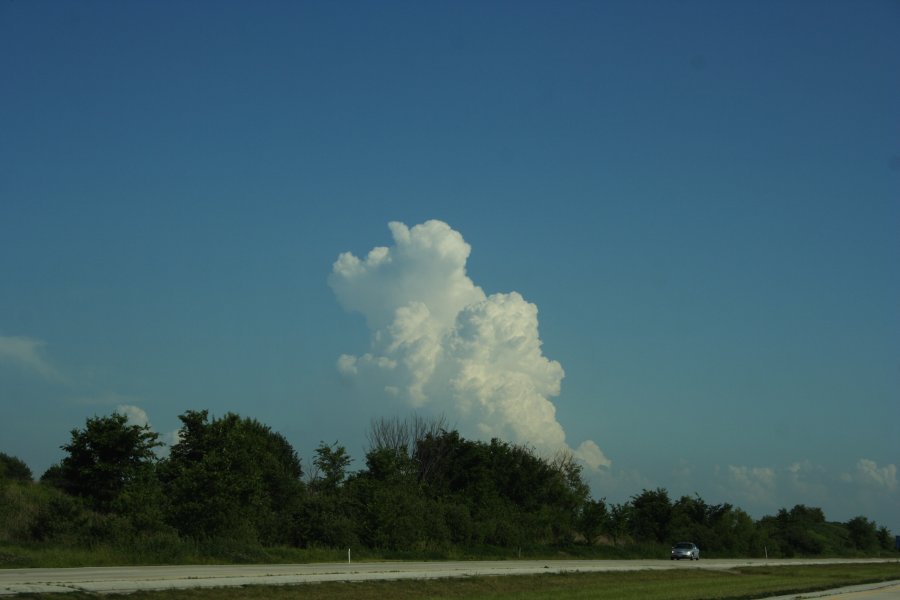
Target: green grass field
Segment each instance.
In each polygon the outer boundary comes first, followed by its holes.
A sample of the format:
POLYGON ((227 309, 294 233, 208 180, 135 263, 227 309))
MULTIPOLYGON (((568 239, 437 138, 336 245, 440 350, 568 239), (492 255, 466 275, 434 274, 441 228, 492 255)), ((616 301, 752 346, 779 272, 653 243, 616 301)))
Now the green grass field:
MULTIPOLYGON (((900 562, 889 563, 740 568, 724 571, 686 570, 486 577, 416 581, 390 581, 354 583, 326 583, 285 586, 257 586, 136 593, 125 595, 103 595, 108 600, 366 600, 432 600, 455 599, 480 600, 657 600, 750 599, 882 581, 900 580, 900 562)), ((74 592, 61 596, 54 594, 28 594, 17 597, 48 600, 78 600, 98 597, 94 594, 74 592)))

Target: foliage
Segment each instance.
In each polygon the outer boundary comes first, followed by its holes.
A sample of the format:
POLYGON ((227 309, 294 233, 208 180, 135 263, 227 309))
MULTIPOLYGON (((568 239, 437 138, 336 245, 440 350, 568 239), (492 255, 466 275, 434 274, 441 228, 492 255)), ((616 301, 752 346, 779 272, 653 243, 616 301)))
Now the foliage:
POLYGON ((772 530, 772 535, 782 556, 791 557, 797 555, 814 555, 821 554, 826 551, 825 537, 822 530, 825 523, 825 518, 821 509, 814 507, 808 507, 802 504, 794 506, 790 511, 781 508, 776 516, 764 518, 765 525, 772 530))
POLYGON ((181 415, 182 426, 178 443, 172 447, 169 457, 160 465, 159 473, 166 501, 165 512, 167 522, 183 535, 196 539, 233 538, 248 543, 274 544, 291 542, 293 526, 303 494, 301 463, 296 453, 284 437, 259 422, 230 413, 219 419, 209 419, 208 411, 187 411, 181 415))
POLYGON ((351 513, 351 500, 343 489, 347 476, 347 469, 352 461, 345 448, 336 442, 330 446, 321 441, 313 463, 315 470, 309 480, 308 492, 294 525, 294 543, 308 547, 319 545, 346 548, 358 545, 356 529, 351 513))
POLYGON ((336 442, 330 446, 321 441, 319 447, 315 450, 316 456, 313 463, 317 471, 311 479, 311 485, 319 489, 336 492, 347 476, 347 468, 352 461, 345 447, 341 446, 336 442))
POLYGON ((606 523, 605 530, 612 540, 614 546, 618 546, 619 540, 626 534, 629 521, 631 520, 631 514, 632 506, 628 503, 611 504, 609 515, 606 523))
POLYGON ((31 525, 40 507, 39 493, 35 493, 39 486, 10 481, 0 483, 0 542, 10 542, 25 541, 30 538, 31 525))
POLYGON ((157 434, 147 426, 129 425, 126 416, 116 413, 109 416, 88 418, 84 429, 72 429, 71 442, 60 447, 68 453, 61 463, 58 474, 60 486, 70 494, 84 498, 94 508, 102 512, 110 511, 118 497, 133 483, 147 480, 155 462, 154 448, 160 445, 157 434))
POLYGON ((854 548, 864 551, 870 551, 879 547, 878 529, 876 523, 867 519, 862 516, 857 516, 846 523, 847 531, 849 535, 849 541, 854 548))
POLYGON ((634 496, 631 501, 630 528, 635 540, 642 542, 655 542, 664 543, 670 540, 669 532, 673 509, 668 493, 664 488, 658 488, 654 490, 643 490, 641 494, 634 496))
POLYGON ((692 541, 699 545, 704 556, 862 556, 892 553, 892 533, 860 515, 845 523, 828 522, 820 508, 797 505, 756 521, 732 504, 709 504, 697 494, 672 500, 664 488, 645 490, 623 503, 592 499, 579 465, 569 453, 545 458, 529 447, 494 439, 487 442, 466 439, 439 420, 384 420, 373 423, 363 468, 351 473, 352 458, 343 445, 320 443, 312 460, 313 469, 304 484, 300 459, 285 438, 260 422, 231 413, 211 419, 207 410, 182 413, 179 440, 164 460, 156 459, 157 435, 147 428, 128 424, 123 415, 88 418, 84 429, 74 429, 63 460, 46 471, 37 484, 22 461, 0 453, 0 544, 35 544, 58 548, 107 548, 133 560, 179 561, 199 556, 227 562, 264 561, 274 547, 302 548, 305 553, 352 548, 355 555, 430 558, 552 556, 623 558, 665 555, 673 541, 692 541))
POLYGON ((595 543, 601 534, 607 530, 608 524, 610 517, 605 499, 598 500, 588 499, 584 504, 579 515, 578 525, 580 530, 586 541, 590 544, 595 543))
POLYGON ((466 514, 475 522, 476 542, 503 545, 570 542, 575 538, 578 516, 588 495, 579 467, 570 456, 561 456, 552 461, 540 458, 533 450, 494 439, 489 443, 465 440, 455 431, 428 435, 417 444, 413 459, 425 495, 434 500, 441 500, 457 519, 466 514))
POLYGON ((29 482, 33 480, 33 475, 31 470, 26 463, 17 457, 0 452, 0 481, 6 480, 10 481, 29 482))
POLYGON ((884 525, 878 528, 877 534, 877 538, 879 542, 880 548, 883 550, 889 550, 894 549, 895 545, 895 540, 891 534, 891 533, 884 525))

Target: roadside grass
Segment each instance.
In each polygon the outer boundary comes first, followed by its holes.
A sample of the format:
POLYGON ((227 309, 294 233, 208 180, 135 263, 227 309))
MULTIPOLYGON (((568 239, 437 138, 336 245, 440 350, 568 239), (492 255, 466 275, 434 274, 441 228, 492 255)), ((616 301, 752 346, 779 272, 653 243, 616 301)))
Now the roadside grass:
MULTIPOLYGON (((89 545, 69 544, 20 543, 16 544, 0 543, 0 568, 56 568, 98 566, 121 566, 175 564, 286 564, 347 561, 347 549, 316 548, 267 547, 226 540, 213 540, 199 542, 166 536, 147 536, 117 544, 97 543, 89 545)), ((573 545, 565 548, 543 546, 516 548, 481 546, 470 548, 446 547, 416 548, 406 551, 376 550, 355 547, 351 550, 354 562, 402 560, 504 560, 527 559, 629 559, 668 555, 668 547, 653 545, 632 545, 628 547, 597 546, 593 547, 573 545)))
MULTIPOLYGON (((213 544, 180 543, 162 547, 152 545, 132 544, 124 546, 97 544, 91 547, 77 546, 50 546, 38 544, 0 544, 0 568, 55 568, 125 566, 170 564, 287 564, 346 561, 346 551, 328 549, 266 548, 217 542, 213 544)), ((354 561, 362 561, 365 557, 354 555, 354 561)), ((371 560, 383 560, 380 556, 371 560)))
MULTIPOLYGON (((865 583, 900 580, 900 562, 885 563, 847 564, 812 566, 743 567, 723 571, 703 569, 598 573, 570 573, 527 576, 501 576, 452 579, 303 584, 288 586, 249 586, 245 587, 162 591, 103 595, 106 600, 381 600, 387 598, 402 600, 611 600, 741 600, 826 589, 865 583)), ((58 594, 25 594, 18 597, 36 600, 59 600, 58 594)), ((96 594, 73 592, 65 595, 66 600, 96 599, 96 594)))
MULTIPOLYGON (((318 547, 304 548, 254 545, 239 540, 215 539, 200 541, 186 539, 173 535, 150 535, 132 536, 121 540, 84 543, 78 540, 62 543, 0 541, 0 568, 64 568, 69 567, 197 564, 290 564, 347 561, 347 549, 318 547)), ((669 557, 669 546, 654 544, 630 544, 626 546, 588 545, 573 544, 566 546, 532 546, 517 548, 489 546, 462 547, 452 546, 419 546, 405 550, 372 549, 357 547, 351 549, 354 562, 405 560, 420 561, 465 560, 568 559, 619 560, 669 557)), ((848 553, 843 555, 819 554, 808 558, 897 558, 897 551, 874 553, 848 553)), ((706 551, 703 558, 737 558, 731 554, 706 551)))

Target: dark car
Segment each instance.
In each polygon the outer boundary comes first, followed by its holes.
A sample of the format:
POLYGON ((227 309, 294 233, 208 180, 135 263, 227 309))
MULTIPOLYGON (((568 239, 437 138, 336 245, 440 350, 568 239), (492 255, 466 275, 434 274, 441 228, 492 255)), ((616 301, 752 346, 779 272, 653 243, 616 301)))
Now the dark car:
POLYGON ((700 560, 700 553, 699 549, 695 544, 687 542, 679 542, 672 547, 670 556, 671 560, 681 559, 700 560))

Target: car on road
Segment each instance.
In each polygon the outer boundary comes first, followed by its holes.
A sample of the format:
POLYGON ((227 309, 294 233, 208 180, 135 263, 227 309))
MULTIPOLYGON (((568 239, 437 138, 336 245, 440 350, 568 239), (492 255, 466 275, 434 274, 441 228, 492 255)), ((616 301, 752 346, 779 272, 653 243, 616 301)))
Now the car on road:
POLYGON ((682 559, 699 560, 700 556, 700 550, 694 543, 686 542, 678 542, 672 547, 670 556, 671 560, 682 559))

